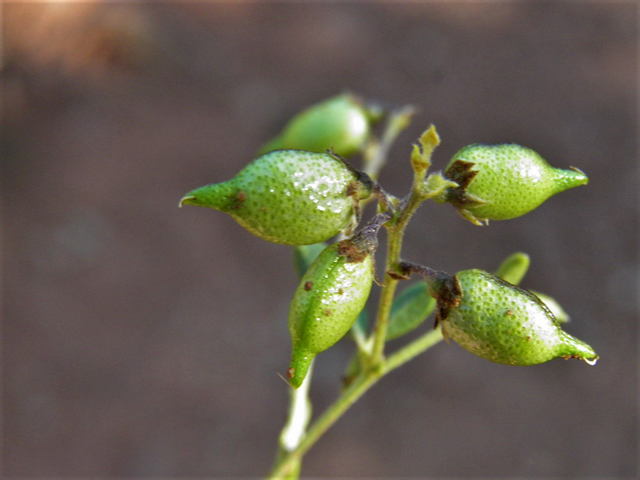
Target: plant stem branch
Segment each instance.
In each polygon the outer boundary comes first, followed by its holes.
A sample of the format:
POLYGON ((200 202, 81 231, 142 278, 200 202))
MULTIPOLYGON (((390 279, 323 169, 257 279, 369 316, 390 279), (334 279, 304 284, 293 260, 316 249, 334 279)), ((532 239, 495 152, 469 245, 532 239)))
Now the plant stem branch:
POLYGON ((297 448, 280 458, 270 475, 269 479, 278 480, 286 478, 293 469, 300 463, 303 456, 316 442, 336 421, 356 401, 378 380, 379 375, 366 374, 361 374, 313 424, 304 438, 297 448))
POLYGON ((388 240, 384 285, 382 289, 373 336, 374 338, 370 365, 374 367, 382 362, 384 353, 384 348, 390 312, 398 282, 399 281, 388 273, 397 271, 400 260, 401 247, 405 229, 410 219, 423 199, 418 189, 414 188, 407 200, 398 217, 387 224, 388 240))
POLYGON ((388 244, 385 268, 385 279, 381 294, 373 336, 374 337, 372 353, 369 364, 370 368, 378 368, 384 362, 384 352, 390 312, 397 285, 398 279, 391 276, 390 272, 400 273, 399 267, 401 248, 405 229, 409 221, 419 206, 427 197, 425 193, 425 179, 427 171, 431 164, 431 155, 440 142, 435 128, 432 124, 422 135, 419 140, 421 146, 415 145, 411 155, 411 162, 414 173, 411 192, 400 204, 399 213, 391 221, 386 224, 388 235, 388 244))
POLYGON ((381 169, 385 165, 388 154, 392 146, 398 135, 408 127, 412 118, 415 113, 415 109, 410 106, 406 106, 390 112, 381 141, 371 153, 371 155, 365 155, 365 161, 364 170, 372 179, 377 180, 381 169))
MULTIPOLYGON (((313 366, 313 361, 301 386, 297 389, 290 388, 290 403, 287 421, 280 435, 276 460, 276 464, 299 446, 304 436, 306 428, 311 417, 311 403, 308 394, 312 376, 313 366)), ((289 480, 298 480, 302 461, 292 462, 286 474, 281 478, 289 480)))
POLYGON ((384 371, 387 373, 395 369, 414 358, 434 345, 443 339, 443 337, 440 329, 429 331, 408 344, 388 357, 386 362, 384 371))
POLYGON ((291 473, 296 472, 304 455, 333 424, 365 393, 381 378, 436 344, 443 338, 440 330, 432 330, 390 355, 387 361, 378 369, 368 370, 360 374, 338 398, 312 425, 296 449, 285 453, 279 458, 269 477, 272 480, 282 480, 290 477, 291 473))

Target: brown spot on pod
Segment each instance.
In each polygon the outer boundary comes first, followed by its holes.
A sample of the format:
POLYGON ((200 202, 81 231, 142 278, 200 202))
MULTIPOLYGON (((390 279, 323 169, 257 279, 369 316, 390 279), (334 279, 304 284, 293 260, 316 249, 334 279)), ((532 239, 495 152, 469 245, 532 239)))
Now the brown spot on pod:
POLYGON ((243 191, 239 190, 236 194, 234 199, 233 200, 233 204, 231 207, 232 210, 238 210, 242 208, 244 203, 246 199, 246 195, 243 191))
POLYGON ((313 283, 314 282, 308 281, 304 284, 304 288, 306 291, 310 291, 312 289, 313 283))
POLYGON ((291 379, 294 377, 295 372, 295 368, 289 368, 286 373, 288 378, 291 379))
POLYGON ((325 315, 328 316, 332 315, 332 311, 330 309, 326 309, 324 312, 325 315))

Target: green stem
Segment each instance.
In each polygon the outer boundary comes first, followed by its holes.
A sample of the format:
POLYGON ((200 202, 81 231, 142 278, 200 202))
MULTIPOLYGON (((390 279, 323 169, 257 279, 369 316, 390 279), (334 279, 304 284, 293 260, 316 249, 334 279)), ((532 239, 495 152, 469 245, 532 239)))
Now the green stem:
MULTIPOLYGON (((388 325, 388 321, 398 281, 386 272, 384 280, 384 285, 381 292, 373 336, 373 345, 371 357, 369 362, 372 367, 378 365, 383 361, 384 347, 388 325)), ((385 266, 385 272, 392 271, 399 260, 400 248, 402 232, 398 232, 392 227, 388 229, 387 260, 385 266)))
POLYGON ((440 142, 435 128, 432 124, 422 135, 419 140, 421 146, 415 145, 411 157, 411 162, 414 173, 411 192, 401 204, 399 213, 396 217, 386 224, 388 235, 388 245, 385 269, 385 281, 382 289, 373 336, 374 336, 372 353, 370 361, 370 367, 377 368, 383 363, 386 338, 390 312, 398 280, 389 274, 389 272, 399 273, 400 254, 405 229, 409 221, 420 204, 428 198, 428 192, 425 192, 425 179, 427 171, 431 164, 431 155, 440 142))
POLYGON ((364 372, 354 380, 351 384, 338 398, 313 424, 297 448, 280 456, 269 477, 272 480, 280 480, 288 478, 290 474, 298 469, 303 456, 334 423, 365 393, 381 378, 436 344, 442 339, 442 335, 438 329, 428 332, 391 355, 381 368, 364 372))
POLYGON ((390 313, 398 281, 387 272, 398 272, 402 242, 406 226, 423 199, 418 187, 418 182, 414 182, 414 187, 404 207, 395 221, 393 220, 387 224, 388 240, 384 285, 381 292, 374 332, 374 339, 370 364, 375 367, 383 361, 384 349, 390 313))
MULTIPOLYGON (((311 403, 308 394, 312 376, 313 364, 313 360, 306 377, 298 389, 290 388, 290 406, 287 421, 280 434, 278 450, 276 458, 276 463, 285 457, 299 446, 305 434, 305 431, 311 417, 311 403)), ((287 472, 283 474, 283 479, 292 480, 298 480, 301 467, 301 461, 292 462, 287 472)))
POLYGON ((343 413, 367 391, 377 380, 380 376, 368 375, 361 375, 349 386, 335 402, 314 423, 303 440, 297 448, 281 459, 276 465, 269 478, 274 480, 286 478, 289 472, 293 469, 300 463, 303 456, 316 442, 336 421, 343 413))
POLYGON ((372 179, 377 180, 381 169, 385 165, 387 157, 391 147, 399 134, 407 128, 415 112, 414 108, 410 106, 405 106, 403 108, 390 112, 381 140, 374 152, 369 156, 365 156, 365 161, 364 170, 372 179))
POLYGON ((395 369, 414 358, 434 345, 441 341, 443 338, 440 328, 436 330, 432 330, 416 339, 388 357, 386 362, 384 371, 387 373, 395 369))

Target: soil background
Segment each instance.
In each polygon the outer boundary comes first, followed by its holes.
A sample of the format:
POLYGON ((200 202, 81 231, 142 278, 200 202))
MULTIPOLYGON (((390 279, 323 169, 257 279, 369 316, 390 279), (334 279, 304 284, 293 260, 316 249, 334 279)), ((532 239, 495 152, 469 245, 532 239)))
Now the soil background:
MULTIPOLYGON (((398 139, 380 181, 389 192, 402 196, 410 185, 409 146, 433 122, 443 140, 434 157, 434 169, 442 169, 456 150, 469 143, 517 142, 535 149, 557 167, 581 167, 590 177, 590 185, 561 194, 522 218, 478 228, 462 220, 449 205, 423 205, 408 230, 403 257, 449 272, 475 267, 492 270, 512 251, 528 251, 533 264, 522 286, 552 294, 573 317, 567 330, 591 344, 602 358, 597 366, 559 360, 526 369, 494 365, 443 342, 380 382, 307 454, 303 474, 316 477, 483 477, 632 478, 638 473, 638 194, 638 6, 637 2, 232 3, 3 3, 2 8, 3 402, 3 477, 257 477, 269 472, 286 409, 287 387, 278 376, 287 370, 290 348, 286 322, 289 301, 297 284, 288 247, 267 243, 248 234, 225 215, 207 209, 177 208, 178 199, 191 188, 231 178, 300 109, 346 90, 394 105, 414 104, 419 110, 411 127, 398 139)), ((346 339, 318 358, 311 394, 318 413, 339 393, 342 368, 354 349, 346 339)))

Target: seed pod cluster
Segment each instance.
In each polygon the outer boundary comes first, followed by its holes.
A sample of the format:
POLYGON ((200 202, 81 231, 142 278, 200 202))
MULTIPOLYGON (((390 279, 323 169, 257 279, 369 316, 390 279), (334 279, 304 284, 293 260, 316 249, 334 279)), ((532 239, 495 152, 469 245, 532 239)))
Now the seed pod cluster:
POLYGON ((529 292, 512 285, 485 271, 475 269, 459 272, 455 277, 462 293, 455 301, 443 306, 439 300, 443 336, 454 340, 466 350, 492 362, 511 365, 532 365, 542 363, 558 357, 581 359, 594 364, 598 357, 590 346, 565 332, 560 327, 553 315, 541 300, 529 292))
POLYGON ((234 220, 254 235, 271 242, 290 245, 307 245, 324 241, 339 233, 354 220, 358 201, 371 195, 371 186, 352 169, 339 159, 325 153, 313 153, 294 150, 278 150, 261 156, 245 167, 232 180, 199 188, 190 192, 183 197, 180 204, 208 207, 228 213, 234 220))

